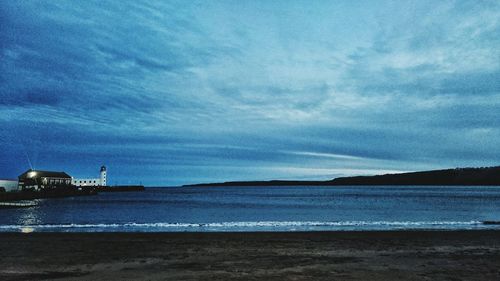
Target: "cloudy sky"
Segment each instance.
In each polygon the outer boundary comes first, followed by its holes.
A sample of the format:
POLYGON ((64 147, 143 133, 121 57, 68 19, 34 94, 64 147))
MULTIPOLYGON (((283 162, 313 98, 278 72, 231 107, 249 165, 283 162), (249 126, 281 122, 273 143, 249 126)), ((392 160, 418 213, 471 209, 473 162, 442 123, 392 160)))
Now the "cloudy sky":
POLYGON ((32 165, 37 169, 64 170, 76 177, 97 176, 100 165, 108 165, 110 184, 142 183, 148 185, 166 185, 233 180, 300 179, 327 179, 338 176, 420 170, 464 166, 500 165, 500 1, 142 1, 12 1, 0 3, 0 178, 14 178, 32 165))

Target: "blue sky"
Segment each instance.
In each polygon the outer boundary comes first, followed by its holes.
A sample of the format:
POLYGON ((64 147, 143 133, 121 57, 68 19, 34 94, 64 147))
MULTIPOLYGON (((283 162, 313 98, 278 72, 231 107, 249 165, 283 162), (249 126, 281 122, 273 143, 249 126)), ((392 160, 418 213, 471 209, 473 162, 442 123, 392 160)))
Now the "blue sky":
POLYGON ((110 184, 142 183, 149 185, 167 185, 234 180, 299 179, 327 179, 339 176, 420 170, 464 166, 483 166, 500 165, 500 1, 70 1, 2 1, 0 9, 0 178, 14 178, 29 168, 28 157, 37 169, 63 170, 76 177, 97 176, 101 164, 108 165, 110 184))

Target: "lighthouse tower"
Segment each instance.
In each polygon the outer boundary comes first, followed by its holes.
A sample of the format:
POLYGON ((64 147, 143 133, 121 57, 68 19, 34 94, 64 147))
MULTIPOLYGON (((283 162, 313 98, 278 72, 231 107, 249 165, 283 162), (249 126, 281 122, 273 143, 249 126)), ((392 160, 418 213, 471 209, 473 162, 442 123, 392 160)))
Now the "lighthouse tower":
POLYGON ((106 186, 106 177, 107 171, 106 173, 106 168, 105 166, 101 166, 100 171, 100 185, 102 186, 106 186))

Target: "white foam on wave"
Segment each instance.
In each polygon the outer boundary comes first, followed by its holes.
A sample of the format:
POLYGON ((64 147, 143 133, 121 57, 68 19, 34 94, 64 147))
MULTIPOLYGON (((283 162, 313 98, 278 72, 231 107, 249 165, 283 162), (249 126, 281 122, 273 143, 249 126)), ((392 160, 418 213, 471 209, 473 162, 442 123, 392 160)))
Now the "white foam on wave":
POLYGON ((14 231, 26 228, 42 231, 72 230, 77 231, 152 231, 256 231, 263 230, 267 231, 272 230, 290 231, 311 230, 355 230, 378 229, 444 229, 451 228, 455 229, 477 227, 484 226, 483 222, 479 221, 251 221, 249 222, 222 222, 200 223, 166 223, 162 222, 152 223, 118 223, 106 224, 102 223, 96 224, 44 224, 22 225, 0 225, 0 231, 14 231))

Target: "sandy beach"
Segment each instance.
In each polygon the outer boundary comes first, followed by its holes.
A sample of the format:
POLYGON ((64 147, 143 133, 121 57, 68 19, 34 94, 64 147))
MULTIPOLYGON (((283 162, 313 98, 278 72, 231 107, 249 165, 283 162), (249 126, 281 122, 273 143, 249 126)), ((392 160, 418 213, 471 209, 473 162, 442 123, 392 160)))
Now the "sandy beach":
POLYGON ((341 232, 235 233, 6 233, 0 234, 0 280, 500 280, 500 231, 390 231, 386 232, 341 232))

